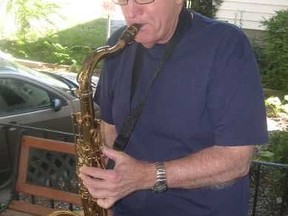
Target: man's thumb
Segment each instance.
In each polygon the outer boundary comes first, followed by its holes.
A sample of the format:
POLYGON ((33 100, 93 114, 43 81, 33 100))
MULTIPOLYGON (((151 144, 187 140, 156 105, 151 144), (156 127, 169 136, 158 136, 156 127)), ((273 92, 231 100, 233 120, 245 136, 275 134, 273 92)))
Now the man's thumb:
POLYGON ((113 169, 117 160, 117 159, 119 156, 119 152, 111 148, 104 146, 106 147, 103 147, 102 151, 105 156, 109 159, 106 167, 108 169, 113 169))

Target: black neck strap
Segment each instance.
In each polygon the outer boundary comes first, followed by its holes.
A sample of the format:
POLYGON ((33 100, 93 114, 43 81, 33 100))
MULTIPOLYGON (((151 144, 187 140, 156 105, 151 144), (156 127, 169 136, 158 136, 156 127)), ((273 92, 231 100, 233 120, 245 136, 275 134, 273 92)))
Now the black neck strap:
MULTIPOLYGON (((159 62, 145 91, 143 96, 138 104, 126 118, 123 123, 122 127, 120 128, 120 132, 114 141, 113 148, 117 150, 122 151, 126 148, 131 134, 136 125, 137 121, 141 114, 145 104, 151 88, 156 78, 163 69, 165 64, 173 52, 178 40, 179 40, 182 33, 188 28, 191 21, 190 13, 187 10, 183 9, 180 14, 178 24, 175 33, 166 46, 164 53, 159 62)), ((143 51, 141 45, 138 45, 137 52, 135 57, 133 71, 132 76, 131 85, 130 104, 135 94, 135 93, 140 73, 142 64, 142 55, 143 51)), ((109 160, 107 165, 107 169, 113 169, 114 165, 114 161, 109 160)))

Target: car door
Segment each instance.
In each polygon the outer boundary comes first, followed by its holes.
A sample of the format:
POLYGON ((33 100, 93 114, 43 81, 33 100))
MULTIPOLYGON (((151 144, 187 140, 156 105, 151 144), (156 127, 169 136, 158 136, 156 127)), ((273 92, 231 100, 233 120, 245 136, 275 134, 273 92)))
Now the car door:
MULTIPOLYGON (((51 88, 43 83, 38 82, 32 79, 26 77, 22 77, 18 75, 6 75, 0 74, 0 123, 3 124, 12 124, 11 123, 53 130, 58 130, 68 132, 72 132, 72 126, 71 113, 79 110, 79 102, 77 98, 69 95, 64 92, 51 88)), ((11 167, 11 163, 14 159, 17 144, 19 139, 18 135, 19 133, 17 129, 12 127, 8 133, 0 124, 0 171, 11 167)))
POLYGON ((69 96, 64 92, 60 93, 61 92, 42 84, 36 83, 33 81, 21 78, 21 79, 13 77, 0 78, 0 123, 12 123, 54 130, 58 130, 68 132, 72 132, 71 113, 79 107, 76 103, 77 99, 69 96))

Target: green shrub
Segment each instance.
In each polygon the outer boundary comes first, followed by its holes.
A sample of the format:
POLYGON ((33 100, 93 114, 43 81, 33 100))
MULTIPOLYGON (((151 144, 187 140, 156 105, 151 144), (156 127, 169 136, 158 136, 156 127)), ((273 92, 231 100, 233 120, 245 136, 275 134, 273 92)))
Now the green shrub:
POLYGON ((273 131, 269 133, 268 144, 264 146, 258 146, 258 154, 256 154, 256 160, 260 160, 268 162, 283 163, 288 164, 288 133, 287 129, 288 119, 288 95, 284 95, 286 96, 280 97, 271 96, 265 99, 265 104, 267 116, 272 119, 277 120, 282 127, 281 131, 273 131))
POLYGON ((69 65, 73 66, 76 65, 81 66, 84 59, 89 53, 97 47, 104 45, 106 40, 107 24, 107 19, 103 18, 101 18, 82 24, 77 25, 65 30, 60 31, 51 35, 47 35, 34 41, 29 42, 21 39, 15 40, 0 40, 0 50, 8 53, 12 55, 17 58, 26 59, 43 62, 49 63, 53 63, 69 65))
POLYGON ((288 132, 286 131, 274 131, 276 132, 271 132, 269 135, 269 140, 267 145, 265 146, 261 146, 258 150, 257 158, 256 159, 261 161, 272 162, 277 163, 288 164, 288 132))
POLYGON ((4 8, 3 12, 8 13, 15 19, 16 23, 17 39, 28 42, 42 35, 41 31, 33 24, 37 20, 41 20, 42 26, 44 22, 44 26, 49 27, 47 26, 53 27, 55 23, 54 23, 50 17, 50 15, 61 17, 59 10, 60 6, 56 2, 54 3, 44 0, 7 0, 0 3, 4 8))
POLYGON ((283 91, 288 92, 288 30, 288 10, 282 10, 277 12, 276 11, 276 15, 267 20, 263 22, 267 29, 264 40, 265 44, 265 48, 263 50, 263 58, 261 64, 261 69, 264 87, 283 91))
POLYGON ((269 148, 273 154, 273 161, 280 163, 287 164, 288 164, 288 132, 284 131, 280 131, 272 133, 269 140, 270 140, 270 144, 271 144, 269 148))

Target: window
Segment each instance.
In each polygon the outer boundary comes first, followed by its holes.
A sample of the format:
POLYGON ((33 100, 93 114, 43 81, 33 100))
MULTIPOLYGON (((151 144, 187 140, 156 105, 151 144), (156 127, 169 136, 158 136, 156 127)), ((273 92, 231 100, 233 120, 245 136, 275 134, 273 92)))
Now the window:
POLYGON ((0 79, 0 114, 9 114, 22 112, 26 112, 51 106, 51 101, 48 92, 34 85, 24 81, 16 79, 0 79))

